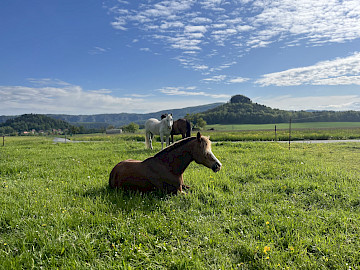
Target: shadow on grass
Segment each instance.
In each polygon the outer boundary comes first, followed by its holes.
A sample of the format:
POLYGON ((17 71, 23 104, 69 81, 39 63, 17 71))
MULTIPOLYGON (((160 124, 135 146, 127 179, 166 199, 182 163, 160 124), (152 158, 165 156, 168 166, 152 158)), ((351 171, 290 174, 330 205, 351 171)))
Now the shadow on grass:
POLYGON ((78 193, 78 196, 89 198, 102 204, 110 205, 109 209, 113 212, 123 211, 130 212, 135 211, 151 212, 157 209, 166 201, 176 195, 170 195, 163 192, 159 190, 145 193, 143 192, 127 190, 117 189, 113 189, 108 186, 103 186, 99 187, 96 187, 86 190, 83 192, 78 193))

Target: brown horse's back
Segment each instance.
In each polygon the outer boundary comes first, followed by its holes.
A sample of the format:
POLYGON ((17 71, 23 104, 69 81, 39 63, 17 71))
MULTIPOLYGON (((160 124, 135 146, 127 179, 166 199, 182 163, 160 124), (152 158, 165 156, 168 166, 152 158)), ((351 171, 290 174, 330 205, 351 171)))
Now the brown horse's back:
POLYGON ((156 187, 147 179, 146 170, 145 172, 141 161, 129 159, 121 162, 116 165, 112 170, 110 174, 109 180, 109 184, 111 188, 120 188, 124 189, 144 191, 144 192, 154 190, 156 187))
POLYGON ((174 141, 173 136, 179 134, 181 134, 183 139, 191 136, 191 126, 190 122, 186 119, 179 119, 175 121, 174 122, 172 127, 171 136, 171 142, 173 143, 174 141))

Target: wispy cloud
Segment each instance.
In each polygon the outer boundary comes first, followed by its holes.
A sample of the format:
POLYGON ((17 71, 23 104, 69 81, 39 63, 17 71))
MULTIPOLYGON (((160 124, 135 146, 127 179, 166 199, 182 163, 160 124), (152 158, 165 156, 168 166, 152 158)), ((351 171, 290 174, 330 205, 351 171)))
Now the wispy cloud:
POLYGON ((343 58, 338 58, 333 60, 320 62, 311 66, 296 68, 274 73, 264 75, 255 82, 262 86, 268 86, 272 85, 281 86, 315 85, 349 85, 351 84, 360 85, 360 53, 356 51, 353 55, 343 58))
POLYGON ((203 104, 208 104, 213 99, 228 99, 229 95, 220 95, 208 93, 200 91, 196 91, 196 87, 167 87, 150 93, 145 95, 136 93, 128 94, 128 91, 121 96, 116 96, 111 89, 86 90, 79 86, 68 83, 60 80, 47 78, 41 79, 36 79, 32 78, 28 80, 32 86, 0 86, 0 114, 13 115, 28 113, 50 113, 73 114, 122 113, 120 112, 137 113, 155 112, 159 110, 181 108, 203 104), (183 98, 172 98, 164 97, 164 96, 193 97, 185 102, 183 98))
POLYGON ((203 79, 203 81, 208 82, 221 82, 225 80, 227 76, 225 75, 217 75, 215 76, 211 76, 213 77, 203 79))
POLYGON ((73 85, 59 80, 47 79, 29 79, 35 85, 29 87, 23 86, 0 86, 0 113, 10 113, 15 114, 28 112, 45 113, 92 113, 117 112, 123 108, 134 106, 139 100, 131 98, 120 98, 111 95, 111 91, 107 89, 92 90, 86 91, 79 86, 73 85))
POLYGON ((182 87, 165 87, 159 90, 159 91, 164 94, 174 96, 202 96, 209 97, 217 99, 221 99, 228 98, 231 96, 224 94, 214 94, 208 93, 201 91, 189 91, 191 90, 195 90, 194 87, 186 87, 188 88, 182 87))
POLYGON ((222 82, 228 84, 239 83, 243 83, 249 80, 249 78, 237 77, 229 78, 229 76, 225 75, 216 75, 211 77, 203 79, 202 81, 207 82, 222 82))
POLYGON ((249 80, 249 78, 237 77, 238 78, 233 78, 229 80, 229 83, 241 83, 245 82, 249 80))
POLYGON ((96 46, 94 47, 90 50, 87 52, 91 55, 95 55, 102 54, 108 51, 109 49, 104 48, 96 46))
POLYGON ((141 31, 140 35, 149 37, 149 40, 161 40, 165 47, 178 51, 179 56, 174 59, 182 59, 181 64, 188 68, 204 71, 195 67, 200 66, 208 66, 207 72, 218 71, 217 67, 213 66, 209 63, 211 58, 216 58, 224 62, 242 55, 250 50, 260 47, 266 47, 274 43, 278 43, 282 46, 296 46, 300 44, 306 44, 310 46, 319 46, 330 43, 341 43, 360 38, 360 6, 357 0, 321 0, 317 1, 309 0, 301 0, 297 1, 289 0, 267 1, 256 0, 252 1, 244 0, 206 0, 202 1, 188 0, 163 1, 133 2, 124 3, 118 2, 110 10, 114 15, 112 26, 116 29, 125 31, 135 28, 141 31), (214 46, 230 48, 221 54, 213 54, 208 50, 214 46))
POLYGON ((353 110, 360 110, 360 96, 358 95, 318 96, 312 96, 296 97, 289 95, 284 96, 270 97, 254 98, 253 100, 261 104, 264 104, 273 108, 276 108, 288 110, 307 110, 311 109, 318 110, 332 110, 336 111, 353 110))

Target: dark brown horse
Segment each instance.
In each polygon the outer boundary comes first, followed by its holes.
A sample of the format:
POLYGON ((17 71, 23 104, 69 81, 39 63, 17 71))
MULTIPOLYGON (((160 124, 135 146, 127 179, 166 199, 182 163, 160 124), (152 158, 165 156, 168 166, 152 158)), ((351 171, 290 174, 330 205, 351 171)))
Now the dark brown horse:
MULTIPOLYGON (((171 143, 175 142, 174 141, 174 135, 176 135, 181 134, 183 139, 191 136, 191 126, 190 122, 186 119, 179 119, 175 121, 174 120, 172 127, 171 134, 170 132, 171 138, 171 143)), ((166 116, 166 114, 162 114, 164 115, 161 115, 161 119, 164 119, 166 116)))
POLYGON ((184 171, 192 161, 210 168, 215 172, 219 171, 222 165, 214 155, 211 150, 211 142, 208 138, 203 136, 198 132, 196 137, 185 138, 159 152, 154 156, 142 161, 129 159, 118 163, 111 171, 109 179, 109 184, 111 188, 119 188, 131 190, 137 190, 145 192, 159 189, 167 193, 173 193, 182 192, 183 187, 188 187, 184 185, 183 176, 184 171))

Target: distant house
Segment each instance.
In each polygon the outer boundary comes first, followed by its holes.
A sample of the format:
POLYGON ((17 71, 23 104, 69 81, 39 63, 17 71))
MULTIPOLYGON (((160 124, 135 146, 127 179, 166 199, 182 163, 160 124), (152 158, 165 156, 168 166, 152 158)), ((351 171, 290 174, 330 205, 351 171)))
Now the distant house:
POLYGON ((107 129, 106 132, 106 134, 121 134, 123 132, 122 129, 107 129))

